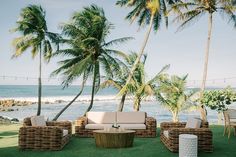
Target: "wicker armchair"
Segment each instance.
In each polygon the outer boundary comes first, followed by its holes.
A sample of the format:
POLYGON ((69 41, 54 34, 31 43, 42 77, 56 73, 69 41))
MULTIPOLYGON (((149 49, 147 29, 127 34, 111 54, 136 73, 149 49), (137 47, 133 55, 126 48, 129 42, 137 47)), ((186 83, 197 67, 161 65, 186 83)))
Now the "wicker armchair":
MULTIPOLYGON (((156 119, 152 117, 146 117, 145 122, 146 127, 145 131, 144 129, 139 130, 137 129, 136 128, 135 137, 156 137, 156 119)), ((85 117, 79 117, 75 122, 75 135, 81 137, 93 137, 93 132, 94 130, 89 129, 85 129, 85 125, 87 124, 87 117, 83 116, 85 117)))
POLYGON ((178 152, 179 146, 179 135, 182 134, 193 134, 197 136, 198 138, 198 149, 207 152, 212 152, 213 150, 212 132, 209 128, 208 123, 203 123, 200 128, 185 128, 186 123, 184 122, 172 123, 174 122, 164 122, 160 124, 161 129, 160 138, 162 142, 170 151, 174 152, 178 152), (165 134, 164 136, 164 131, 168 130, 168 136, 167 138, 165 134))
POLYGON ((25 118, 23 123, 23 127, 20 128, 19 133, 19 148, 25 150, 23 149, 52 150, 60 150, 68 143, 70 138, 72 134, 72 127, 71 122, 67 121, 59 122, 49 121, 51 122, 46 122, 46 126, 39 127, 31 126, 31 122, 30 118, 25 118), (64 136, 63 135, 63 129, 64 129, 68 130, 68 134, 64 136))

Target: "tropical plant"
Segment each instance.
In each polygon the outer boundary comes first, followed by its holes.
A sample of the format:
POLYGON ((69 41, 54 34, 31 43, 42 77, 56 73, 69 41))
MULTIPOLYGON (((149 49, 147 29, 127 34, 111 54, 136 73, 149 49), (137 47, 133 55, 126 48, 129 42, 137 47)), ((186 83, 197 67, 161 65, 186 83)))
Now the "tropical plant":
MULTIPOLYGON (((166 27, 168 24, 168 22, 166 14, 167 10, 166 9, 166 4, 165 0, 118 0, 115 4, 122 7, 127 6, 125 7, 133 8, 133 10, 129 12, 125 19, 127 19, 132 23, 136 20, 138 21, 138 25, 140 26, 144 26, 148 23, 148 29, 145 35, 143 43, 136 59, 129 73, 129 75, 126 81, 126 84, 120 92, 121 93, 125 93, 128 85, 131 80, 136 68, 138 65, 143 54, 144 54, 144 50, 148 41, 150 34, 150 33, 152 29, 156 32, 159 28, 162 20, 164 18, 166 22, 166 27)), ((169 3, 173 3, 175 1, 170 0, 169 3)))
POLYGON ((180 77, 175 75, 171 76, 166 75, 166 76, 159 80, 159 86, 156 91, 156 97, 160 104, 167 108, 171 113, 173 122, 177 122, 179 121, 179 117, 178 116, 180 111, 185 110, 192 106, 191 99, 192 96, 194 96, 194 92, 192 92, 186 91, 186 81, 187 75, 183 76, 185 77, 180 77))
MULTIPOLYGON (((128 92, 131 93, 134 97, 134 106, 133 106, 135 111, 139 111, 141 106, 141 101, 146 98, 146 97, 155 95, 155 91, 157 86, 157 82, 165 76, 165 74, 163 74, 169 67, 169 65, 164 66, 154 77, 148 80, 147 80, 145 72, 145 68, 144 68, 147 56, 145 55, 144 54, 143 59, 138 65, 135 71, 131 81, 128 87, 128 92)), ((136 62, 135 61, 138 56, 138 54, 134 53, 130 58, 130 62, 132 63, 136 62)))
MULTIPOLYGON (((169 65, 166 66, 162 68, 162 69, 158 74, 148 81, 146 81, 145 72, 144 67, 147 55, 143 55, 141 59, 141 61, 136 68, 133 76, 132 79, 128 85, 127 91, 122 95, 120 103, 118 107, 118 111, 122 111, 123 109, 124 104, 125 100, 127 94, 134 97, 133 107, 135 111, 139 111, 139 110, 141 106, 141 101, 147 97, 147 96, 151 96, 155 94, 156 82, 164 76, 162 73, 169 68, 169 65)), ((126 80, 129 74, 128 73, 132 67, 138 55, 137 53, 132 52, 125 60, 122 65, 120 71, 116 72, 114 76, 108 78, 102 83, 101 87, 105 87, 112 86, 119 90, 123 90, 122 89, 126 84, 126 80)))
POLYGON ((42 56, 46 62, 49 62, 51 55, 53 51, 52 43, 56 45, 56 46, 58 50, 59 35, 48 31, 47 24, 45 19, 46 13, 42 8, 41 6, 35 5, 29 5, 21 10, 19 19, 16 23, 17 27, 11 31, 16 32, 22 33, 21 34, 21 36, 14 39, 13 44, 15 48, 15 52, 12 58, 21 56, 27 49, 31 48, 31 52, 33 59, 39 52, 39 68, 38 89, 38 104, 37 115, 40 115, 41 111, 41 105, 42 85, 41 81, 42 61, 42 56))
POLYGON ((218 123, 220 123, 221 115, 222 117, 222 112, 228 109, 228 105, 233 104, 231 103, 236 102, 236 93, 232 88, 228 87, 227 88, 220 90, 214 90, 204 91, 203 98, 200 100, 202 104, 204 104, 208 107, 213 110, 216 110, 218 113, 218 123))
POLYGON ((109 48, 113 45, 123 43, 133 38, 128 37, 120 38, 106 42, 106 39, 110 32, 114 27, 106 18, 103 9, 95 5, 93 5, 84 8, 81 12, 75 12, 72 17, 71 22, 61 25, 63 35, 67 38, 62 40, 62 42, 70 47, 60 50, 54 55, 61 55, 69 57, 69 58, 59 62, 61 65, 58 69, 53 72, 53 75, 62 74, 65 78, 62 83, 64 86, 68 86, 70 84, 76 79, 82 75, 84 84, 88 78, 88 77, 92 76, 92 86, 91 101, 89 106, 86 112, 90 111, 93 105, 94 95, 98 91, 100 84, 100 72, 103 71, 106 75, 112 74, 112 71, 118 71, 120 66, 120 60, 115 57, 122 56, 126 56, 120 51, 109 48))
POLYGON ((222 112, 228 109, 228 107, 226 107, 236 101, 236 92, 229 87, 226 88, 221 90, 214 90, 204 91, 203 98, 202 100, 201 98, 201 103, 206 105, 208 107, 213 110, 216 110, 218 112, 222 112))
MULTIPOLYGON (((219 13, 223 18, 227 18, 230 22, 232 22, 234 27, 236 28, 236 17, 235 13, 236 9, 235 3, 231 0, 203 0, 205 1, 199 0, 192 0, 188 1, 185 2, 181 1, 180 1, 174 4, 173 5, 170 11, 172 11, 177 14, 177 16, 174 21, 181 22, 183 23, 179 26, 178 30, 182 30, 183 29, 190 24, 191 24, 199 20, 200 17, 205 14, 208 14, 208 32, 206 48, 205 55, 204 68, 202 82, 201 87, 200 98, 202 98, 205 89, 207 76, 208 65, 211 36, 212 32, 213 18, 214 13, 219 13)), ((207 119, 204 104, 200 104, 201 115, 203 120, 207 122, 207 119)))

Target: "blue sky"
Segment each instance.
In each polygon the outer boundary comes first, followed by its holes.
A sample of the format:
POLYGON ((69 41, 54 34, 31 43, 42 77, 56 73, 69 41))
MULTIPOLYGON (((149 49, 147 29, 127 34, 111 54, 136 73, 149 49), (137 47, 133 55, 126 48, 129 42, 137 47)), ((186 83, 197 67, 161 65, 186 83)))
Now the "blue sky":
MULTIPOLYGON (((118 47, 123 51, 127 53, 131 51, 139 51, 141 45, 146 31, 146 27, 139 29, 136 23, 131 24, 124 19, 129 10, 126 8, 121 8, 115 5, 116 0, 30 0, 2 0, 0 7, 0 64, 0 84, 37 84, 37 79, 22 79, 18 78, 4 79, 1 76, 12 76, 33 77, 37 78, 38 74, 38 58, 32 59, 29 52, 16 59, 11 59, 14 50, 11 44, 13 39, 20 34, 10 32, 9 30, 15 27, 15 23, 19 16, 20 10, 29 4, 40 4, 46 11, 46 17, 49 30, 53 32, 60 32, 58 25, 69 20, 74 11, 80 11, 84 7, 93 3, 104 8, 108 20, 115 25, 115 29, 111 33, 108 40, 127 36, 131 36, 136 39, 118 47)), ((172 74, 182 75, 189 74, 188 81, 188 86, 197 86, 201 81, 194 82, 190 80, 201 80, 202 75, 207 32, 207 17, 203 16, 197 23, 176 34, 178 24, 170 22, 169 28, 162 27, 157 33, 152 32, 145 51, 148 55, 146 66, 146 71, 149 78, 153 76, 166 64, 170 64, 171 66, 168 72, 172 74)), ((227 78, 236 77, 236 44, 236 31, 233 27, 220 17, 214 14, 212 42, 211 43, 208 78, 210 81, 206 82, 208 86, 225 86, 227 85, 236 86, 236 78, 223 80, 223 78, 227 78), (219 79, 214 81, 211 79, 219 79)), ((48 78, 51 72, 57 68, 57 62, 60 58, 55 58, 48 64, 43 64, 43 77, 48 78)), ((44 79, 43 84, 59 84, 61 81, 44 79)), ((79 80, 74 83, 79 84, 79 80)))

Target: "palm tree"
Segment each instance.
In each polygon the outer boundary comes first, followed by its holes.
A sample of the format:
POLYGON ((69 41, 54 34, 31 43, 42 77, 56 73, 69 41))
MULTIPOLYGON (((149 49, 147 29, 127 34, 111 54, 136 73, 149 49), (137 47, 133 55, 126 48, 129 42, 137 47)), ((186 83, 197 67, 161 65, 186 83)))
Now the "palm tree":
MULTIPOLYGON (((182 21, 182 23, 179 28, 179 30, 184 28, 189 24, 198 21, 199 18, 203 15, 207 13, 208 15, 208 33, 206 46, 205 55, 204 68, 202 81, 200 93, 200 99, 201 97, 202 99, 205 88, 207 76, 208 65, 211 36, 212 32, 213 18, 214 13, 219 13, 224 18, 228 18, 230 23, 231 21, 236 29, 236 15, 234 14, 236 10, 236 8, 232 1, 230 0, 189 0, 191 1, 183 2, 181 1, 173 5, 171 11, 174 11, 177 15, 176 19, 174 20, 179 22, 182 21)), ((201 108, 201 114, 203 121, 207 121, 205 106, 202 103, 201 108)))
POLYGON ((178 122, 179 118, 178 116, 179 112, 183 110, 188 108, 191 105, 190 100, 194 93, 188 92, 188 93, 184 90, 186 90, 186 81, 187 75, 181 78, 182 77, 174 76, 176 75, 169 77, 168 75, 160 79, 159 86, 156 91, 156 97, 159 102, 169 110, 172 114, 172 118, 173 122, 178 122))
POLYGON ((43 56, 45 61, 49 62, 53 50, 52 45, 52 43, 58 46, 59 37, 58 34, 53 33, 48 31, 47 24, 45 19, 46 13, 42 8, 41 6, 33 5, 29 5, 21 10, 20 17, 18 21, 15 23, 17 23, 17 27, 12 31, 17 32, 18 32, 22 34, 23 35, 19 37, 14 39, 13 44, 15 48, 15 52, 13 56, 13 57, 17 57, 22 55, 27 49, 31 48, 31 52, 33 59, 39 52, 39 68, 38 89, 38 104, 37 115, 40 115, 41 111, 41 105, 42 85, 41 80, 42 62, 42 58, 43 56))
POLYGON ((114 28, 112 24, 108 22, 105 16, 103 9, 95 5, 91 5, 90 7, 86 7, 80 12, 75 12, 70 22, 65 24, 61 26, 63 35, 68 38, 61 41, 69 46, 69 48, 57 51, 56 55, 62 55, 70 57, 58 63, 62 64, 58 69, 53 72, 54 75, 60 73, 65 76, 65 80, 61 83, 65 86, 68 86, 70 84, 76 79, 82 75, 85 83, 88 77, 92 76, 92 86, 91 101, 89 106, 85 113, 91 110, 93 103, 95 93, 98 91, 100 84, 100 71, 103 70, 105 74, 110 74, 114 71, 118 71, 120 66, 120 61, 116 56, 125 56, 125 54, 117 50, 110 49, 111 45, 123 43, 131 39, 130 37, 126 37, 112 40, 106 43, 106 39, 110 32, 112 28, 114 28))
MULTIPOLYGON (((122 111, 123 109, 125 99, 127 94, 130 94, 134 96, 134 103, 133 107, 135 111, 139 111, 141 105, 141 101, 148 96, 151 96, 155 94, 155 90, 156 86, 155 83, 164 75, 160 75, 169 68, 169 65, 163 67, 161 71, 154 77, 148 81, 146 81, 144 67, 146 59, 146 55, 143 55, 143 58, 141 58, 141 61, 136 68, 133 76, 131 81, 130 82, 127 87, 127 91, 124 93, 122 95, 120 103, 118 107, 118 111, 122 111)), ((128 73, 132 67, 138 55, 137 53, 132 53, 125 59, 124 63, 118 74, 117 71, 113 77, 109 77, 107 80, 102 83, 101 87, 113 86, 114 87, 119 90, 123 90, 122 89, 126 84, 126 80, 128 76, 128 73)))
MULTIPOLYGON (((155 32, 159 29, 161 22, 164 16, 166 22, 166 26, 168 25, 168 21, 166 16, 166 4, 165 0, 118 0, 115 5, 118 5, 122 7, 125 6, 130 7, 135 9, 131 10, 125 18, 132 22, 131 23, 137 20, 139 26, 144 26, 147 24, 149 25, 146 33, 144 39, 143 43, 136 59, 130 72, 126 82, 126 86, 120 91, 124 93, 127 89, 127 86, 131 80, 135 70, 139 63, 141 58, 144 53, 144 50, 148 41, 152 27, 155 32)), ((174 1, 170 0, 169 2, 170 4, 174 1)))
MULTIPOLYGON (((135 111, 139 111, 139 110, 141 106, 141 101, 147 97, 149 96, 153 96, 157 87, 157 82, 165 76, 163 73, 164 72, 169 68, 169 65, 164 66, 155 76, 147 81, 147 78, 146 78, 144 66, 146 61, 146 54, 145 56, 144 54, 143 59, 138 65, 135 71, 129 87, 128 88, 129 93, 133 94, 134 96, 134 106, 133 106, 135 111)), ((138 56, 139 55, 134 53, 132 57, 131 62, 133 61, 134 62, 138 56)))

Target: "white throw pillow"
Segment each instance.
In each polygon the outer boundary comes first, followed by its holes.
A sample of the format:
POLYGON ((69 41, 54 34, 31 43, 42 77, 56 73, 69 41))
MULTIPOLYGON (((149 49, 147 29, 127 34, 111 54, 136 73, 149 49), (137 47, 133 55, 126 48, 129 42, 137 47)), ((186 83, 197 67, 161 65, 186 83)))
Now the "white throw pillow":
POLYGON ((64 129, 63 130, 63 137, 67 135, 68 135, 68 130, 64 129))
POLYGON ((46 122, 44 118, 44 116, 35 116, 31 117, 31 125, 34 126, 46 126, 46 122))
POLYGON ((200 128, 201 124, 201 119, 197 118, 188 118, 188 120, 186 124, 185 128, 200 128))
POLYGON ((168 130, 164 130, 163 133, 166 138, 169 138, 169 131, 168 130))

